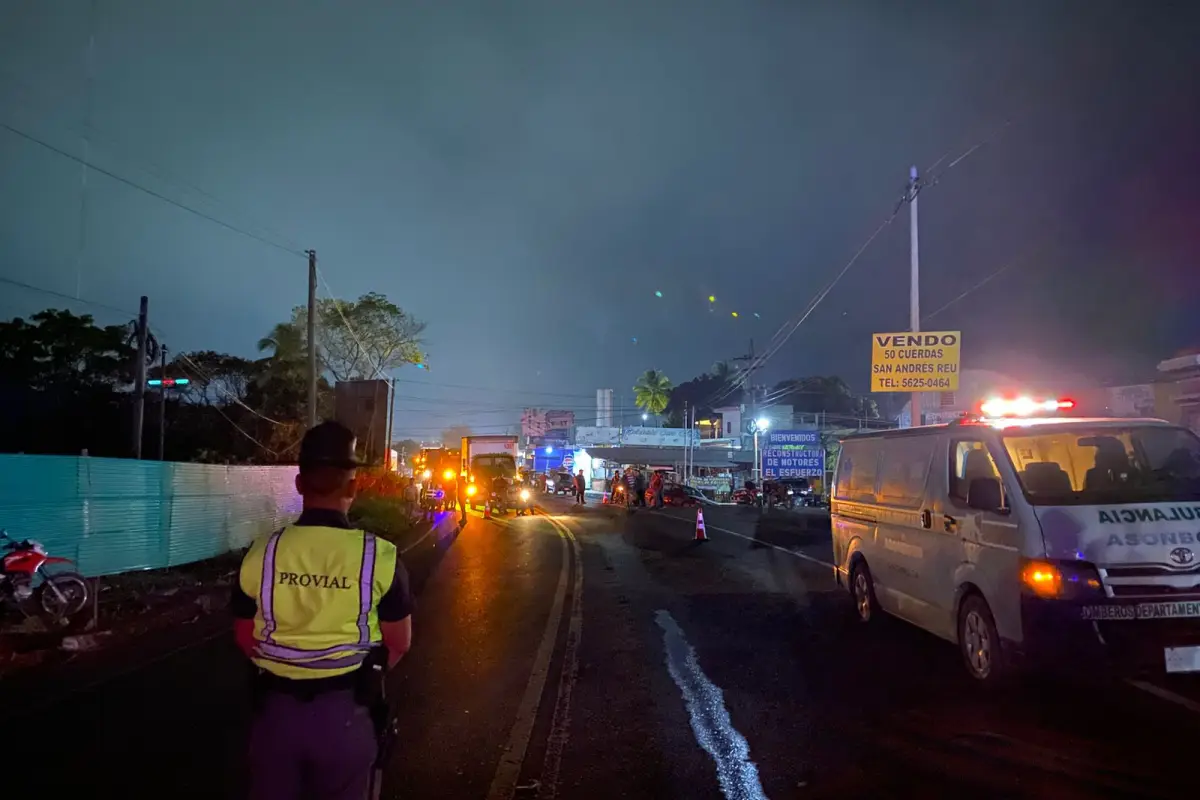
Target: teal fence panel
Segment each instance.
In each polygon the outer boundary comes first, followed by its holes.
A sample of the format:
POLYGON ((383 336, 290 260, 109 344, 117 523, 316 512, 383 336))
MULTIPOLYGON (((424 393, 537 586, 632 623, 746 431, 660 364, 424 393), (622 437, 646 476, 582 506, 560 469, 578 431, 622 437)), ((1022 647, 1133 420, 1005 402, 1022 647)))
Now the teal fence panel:
POLYGON ((82 573, 92 576, 175 566, 214 557, 242 547, 297 517, 301 502, 294 488, 295 467, 232 466, 58 456, 0 455, 0 526, 15 538, 31 538, 43 542, 52 554, 74 559, 82 573))

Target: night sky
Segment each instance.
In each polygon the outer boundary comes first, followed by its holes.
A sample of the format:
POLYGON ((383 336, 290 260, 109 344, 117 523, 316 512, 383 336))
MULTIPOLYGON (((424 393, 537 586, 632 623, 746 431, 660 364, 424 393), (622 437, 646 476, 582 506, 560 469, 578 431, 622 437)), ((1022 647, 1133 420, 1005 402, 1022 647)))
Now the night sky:
MULTIPOLYGON (((1200 3, 1029 0, 989 3, 586 0, 354 3, 307 0, 0 0, 0 122, 139 185, 159 198, 91 170, 84 199, 81 164, 0 127, 0 276, 91 303, 0 284, 0 318, 66 305, 108 323, 128 320, 141 294, 150 296, 152 325, 172 350, 214 349, 252 356, 256 341, 306 298, 305 248, 315 248, 330 291, 343 298, 377 290, 428 322, 429 373, 403 368, 396 436, 433 437, 456 422, 494 433, 516 423, 525 404, 592 412, 596 387, 614 387, 628 408, 637 374, 656 367, 679 383, 756 343, 760 350, 826 286, 897 206, 911 163, 938 179, 920 199, 923 328, 964 331, 964 365, 1023 375, 1142 380, 1159 360, 1200 340, 1200 3)), ((762 369, 762 381, 831 372, 866 390, 871 333, 908 327, 908 217, 903 209, 762 369)))

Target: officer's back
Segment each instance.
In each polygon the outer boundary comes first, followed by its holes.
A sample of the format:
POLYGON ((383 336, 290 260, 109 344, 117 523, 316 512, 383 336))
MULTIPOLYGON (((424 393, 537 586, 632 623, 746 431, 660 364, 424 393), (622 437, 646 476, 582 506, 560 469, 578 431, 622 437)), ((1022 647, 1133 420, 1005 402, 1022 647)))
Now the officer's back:
POLYGON ((304 499, 304 510, 297 522, 254 544, 244 559, 232 604, 237 642, 255 666, 255 710, 250 743, 251 798, 366 798, 379 751, 376 725, 372 718, 372 664, 382 665, 384 647, 388 668, 395 665, 411 645, 411 599, 407 576, 394 544, 352 527, 346 515, 355 495, 355 438, 347 428, 333 421, 311 428, 302 442, 296 487, 304 499))

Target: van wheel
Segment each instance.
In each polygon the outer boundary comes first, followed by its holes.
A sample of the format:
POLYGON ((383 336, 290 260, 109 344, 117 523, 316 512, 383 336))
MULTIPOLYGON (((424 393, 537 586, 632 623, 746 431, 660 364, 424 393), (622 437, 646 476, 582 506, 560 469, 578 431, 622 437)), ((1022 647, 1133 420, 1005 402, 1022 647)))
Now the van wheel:
POLYGON ((961 602, 958 615, 958 640, 964 663, 970 675, 984 685, 993 686, 1001 683, 1006 673, 1000 638, 991 612, 985 600, 977 594, 970 594, 961 602))
POLYGON ((855 608, 859 621, 865 624, 870 623, 875 620, 879 613, 878 605, 871 574, 866 562, 860 558, 855 564, 852 570, 850 579, 851 591, 855 604, 855 608))

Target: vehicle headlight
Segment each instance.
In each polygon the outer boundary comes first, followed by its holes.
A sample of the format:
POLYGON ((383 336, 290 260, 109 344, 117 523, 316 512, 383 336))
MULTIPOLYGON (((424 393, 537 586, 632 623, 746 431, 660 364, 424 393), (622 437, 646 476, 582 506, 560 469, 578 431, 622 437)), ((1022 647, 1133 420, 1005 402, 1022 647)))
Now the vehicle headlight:
POLYGON ((556 485, 554 481, 547 481, 547 484, 548 488, 552 488, 556 485))
POLYGON ((423 473, 423 478, 427 480, 431 478, 432 476, 432 471, 427 469, 423 473))
POLYGON ((456 478, 453 470, 447 469, 443 474, 444 480, 448 481, 452 481, 456 478))
POLYGON ((528 501, 530 496, 530 492, 526 489, 522 489, 520 493, 520 497, 522 501, 528 501))
POLYGON ((476 494, 477 488, 473 483, 467 486, 466 492, 468 496, 472 496, 476 494))

